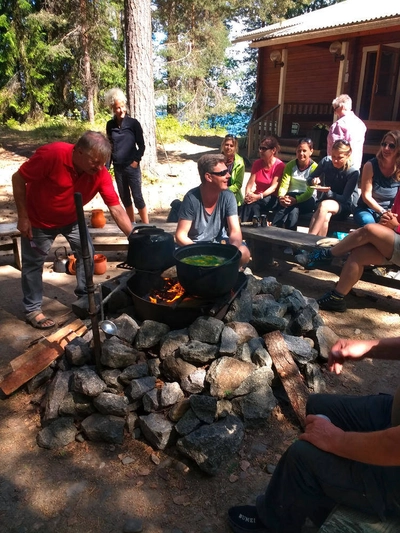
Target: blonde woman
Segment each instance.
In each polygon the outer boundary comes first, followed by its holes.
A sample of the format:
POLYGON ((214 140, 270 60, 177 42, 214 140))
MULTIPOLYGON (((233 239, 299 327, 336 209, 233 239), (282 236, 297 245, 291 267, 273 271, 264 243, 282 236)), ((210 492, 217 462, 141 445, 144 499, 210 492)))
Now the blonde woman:
POLYGON ((146 204, 142 194, 140 162, 145 150, 145 145, 141 126, 138 121, 127 114, 127 101, 123 92, 119 88, 115 88, 108 91, 105 96, 106 103, 111 109, 114 115, 112 119, 107 122, 106 129, 107 136, 112 145, 112 161, 119 195, 131 222, 135 221, 133 202, 137 209, 142 222, 148 224, 149 220, 146 204))
POLYGON ((311 174, 308 180, 308 184, 316 188, 320 195, 317 201, 317 208, 312 217, 309 228, 309 233, 324 237, 327 235, 329 223, 333 215, 337 219, 342 220, 346 219, 354 210, 358 199, 358 188, 359 170, 351 166, 351 158, 352 150, 348 140, 341 139, 334 142, 332 148, 332 155, 322 159, 315 170, 311 174))

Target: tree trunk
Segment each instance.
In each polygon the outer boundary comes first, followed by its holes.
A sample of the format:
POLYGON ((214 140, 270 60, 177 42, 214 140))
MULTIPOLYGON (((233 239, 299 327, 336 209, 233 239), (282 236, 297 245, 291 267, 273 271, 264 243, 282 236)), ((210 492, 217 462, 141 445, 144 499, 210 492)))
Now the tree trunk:
POLYGON ((87 13, 87 7, 86 0, 81 0, 80 4, 81 12, 81 39, 83 51, 83 82, 86 94, 87 101, 86 104, 88 116, 88 120, 92 125, 94 122, 94 87, 92 74, 91 70, 90 47, 87 31, 88 22, 87 13))
POLYGON ((143 129, 146 148, 141 166, 144 170, 154 168, 157 160, 155 129, 153 62, 151 15, 151 0, 124 0, 127 66, 127 93, 130 115, 136 118, 140 123, 143 129))

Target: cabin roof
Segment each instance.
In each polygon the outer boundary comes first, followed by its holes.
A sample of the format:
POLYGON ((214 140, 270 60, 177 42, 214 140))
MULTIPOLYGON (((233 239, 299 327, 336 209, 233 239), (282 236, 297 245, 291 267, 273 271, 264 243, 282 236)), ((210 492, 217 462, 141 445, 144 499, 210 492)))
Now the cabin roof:
POLYGON ((310 34, 326 30, 333 29, 355 31, 363 24, 378 22, 384 27, 389 19, 400 16, 400 0, 388 0, 381 2, 374 0, 346 0, 327 7, 279 22, 244 34, 234 39, 233 43, 244 41, 253 41, 253 42, 277 39, 281 42, 283 37, 292 38, 293 35, 310 34))

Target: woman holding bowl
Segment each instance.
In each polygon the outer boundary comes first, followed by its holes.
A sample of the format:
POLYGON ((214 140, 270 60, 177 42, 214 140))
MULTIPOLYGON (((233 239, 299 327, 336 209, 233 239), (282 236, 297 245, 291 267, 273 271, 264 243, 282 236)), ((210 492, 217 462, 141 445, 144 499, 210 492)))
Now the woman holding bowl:
POLYGON ((239 146, 236 136, 229 134, 224 137, 221 146, 221 152, 225 157, 225 163, 230 174, 229 185, 229 189, 234 193, 238 207, 243 204, 243 196, 241 190, 245 172, 245 164, 243 158, 238 153, 239 146))
POLYGON ((318 191, 320 195, 317 201, 317 208, 312 217, 309 228, 309 233, 323 237, 327 236, 329 223, 333 215, 340 220, 344 220, 354 211, 358 198, 358 187, 359 171, 350 164, 352 151, 349 141, 341 139, 334 142, 332 148, 332 155, 324 158, 320 161, 317 167, 311 174, 307 182, 318 191))
POLYGON ((280 179, 283 173, 285 165, 277 156, 280 149, 279 143, 276 138, 271 135, 262 139, 259 148, 259 152, 260 158, 255 161, 251 170, 251 175, 246 186, 244 202, 241 213, 241 220, 244 222, 253 221, 253 225, 257 226, 260 224, 261 214, 266 214, 277 206, 278 202, 276 194, 280 179))
POLYGON ((393 203, 400 185, 400 131, 390 131, 384 135, 378 152, 376 156, 365 163, 362 171, 361 182, 361 196, 354 214, 354 220, 358 226, 364 226, 370 223, 378 222, 383 213, 391 209, 393 203))

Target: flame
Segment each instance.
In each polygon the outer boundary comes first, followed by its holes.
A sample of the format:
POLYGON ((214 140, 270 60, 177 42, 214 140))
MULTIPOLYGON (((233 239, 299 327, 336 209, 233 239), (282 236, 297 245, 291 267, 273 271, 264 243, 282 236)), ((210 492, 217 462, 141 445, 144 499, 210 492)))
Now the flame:
POLYGON ((150 293, 149 298, 150 302, 157 304, 158 303, 165 303, 170 304, 182 296, 185 292, 183 287, 175 279, 169 278, 164 278, 165 284, 163 290, 154 290, 150 293))

